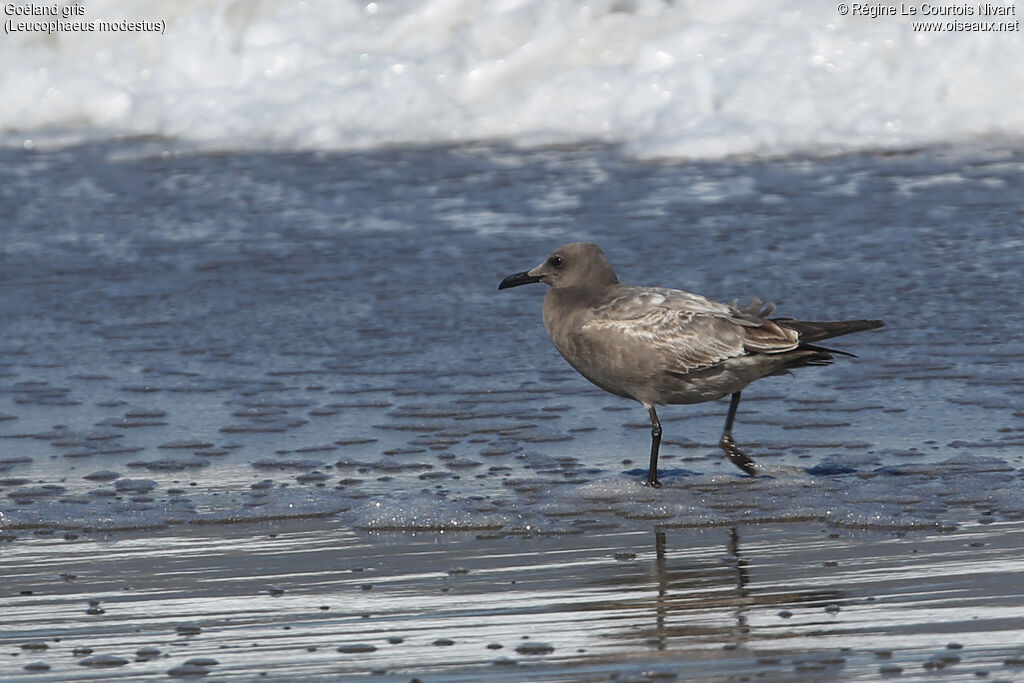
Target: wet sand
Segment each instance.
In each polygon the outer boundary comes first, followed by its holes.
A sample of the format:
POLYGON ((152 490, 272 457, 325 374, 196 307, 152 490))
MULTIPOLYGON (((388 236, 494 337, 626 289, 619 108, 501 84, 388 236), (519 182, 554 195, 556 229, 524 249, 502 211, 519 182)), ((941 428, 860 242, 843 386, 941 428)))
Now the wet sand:
POLYGON ((1017 680, 1024 668, 1024 524, 976 524, 943 534, 840 533, 818 523, 529 536, 480 533, 360 534, 327 519, 303 522, 192 528, 73 541, 36 537, 5 546, 0 566, 5 579, 0 605, 8 626, 0 639, 0 676, 9 681, 29 675, 25 667, 39 666, 31 680, 141 679, 206 673, 210 680, 326 678, 370 675, 384 681, 557 680, 874 680, 884 675, 912 679, 941 672, 943 679, 1017 680))

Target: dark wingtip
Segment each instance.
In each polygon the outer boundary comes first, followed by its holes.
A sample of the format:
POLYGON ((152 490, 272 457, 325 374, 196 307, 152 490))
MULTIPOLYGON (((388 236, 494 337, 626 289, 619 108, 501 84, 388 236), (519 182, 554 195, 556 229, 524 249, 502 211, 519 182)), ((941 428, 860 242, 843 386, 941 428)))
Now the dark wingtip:
POLYGON ((803 321, 790 318, 772 318, 771 321, 783 326, 797 331, 801 344, 823 340, 852 333, 884 327, 884 322, 880 320, 869 320, 865 319, 857 320, 825 321, 803 321))

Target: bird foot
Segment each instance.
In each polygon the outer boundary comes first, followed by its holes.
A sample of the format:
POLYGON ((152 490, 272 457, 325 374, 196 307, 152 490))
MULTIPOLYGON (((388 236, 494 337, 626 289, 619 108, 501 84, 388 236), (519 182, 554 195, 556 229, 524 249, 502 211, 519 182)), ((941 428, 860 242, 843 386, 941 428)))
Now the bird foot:
POLYGON ((653 488, 660 488, 662 485, 660 481, 656 478, 652 479, 649 478, 643 481, 644 486, 649 486, 653 488))
POLYGON ((724 434, 721 439, 719 445, 732 463, 745 473, 751 476, 756 476, 756 467, 754 461, 745 454, 736 444, 730 435, 724 434))

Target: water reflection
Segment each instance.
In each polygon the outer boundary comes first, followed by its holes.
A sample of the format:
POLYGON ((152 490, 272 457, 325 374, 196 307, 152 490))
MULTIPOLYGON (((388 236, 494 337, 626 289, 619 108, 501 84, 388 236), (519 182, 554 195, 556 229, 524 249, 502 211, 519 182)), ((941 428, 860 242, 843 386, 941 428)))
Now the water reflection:
MULTIPOLYGON (((607 635, 614 639, 640 640, 657 650, 677 649, 682 643, 698 647, 718 646, 739 647, 751 642, 781 637, 778 626, 751 627, 751 614, 774 614, 774 624, 785 620, 778 613, 803 607, 823 607, 842 604, 847 594, 838 587, 804 587, 780 585, 758 574, 758 563, 769 565, 770 559, 748 558, 742 543, 742 528, 730 527, 718 546, 671 548, 671 539, 693 541, 691 534, 672 535, 662 530, 654 531, 653 554, 649 563, 635 562, 624 566, 625 570, 605 581, 606 586, 619 588, 618 598, 603 604, 601 608, 625 613, 641 608, 654 618, 646 626, 610 631, 607 635), (642 595, 621 599, 639 589, 642 595), (724 554, 715 551, 724 547, 724 554)), ((595 609, 597 605, 589 604, 586 609, 595 609)), ((718 529, 706 533, 721 533, 718 529)))

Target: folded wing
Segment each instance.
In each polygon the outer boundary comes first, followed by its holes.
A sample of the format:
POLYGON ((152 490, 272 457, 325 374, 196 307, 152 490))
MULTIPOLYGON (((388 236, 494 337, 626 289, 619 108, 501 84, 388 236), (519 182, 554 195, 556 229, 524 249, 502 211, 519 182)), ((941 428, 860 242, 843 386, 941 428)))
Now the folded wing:
POLYGON ((594 309, 592 318, 582 328, 583 335, 598 332, 606 337, 610 330, 626 344, 636 343, 658 352, 678 371, 687 372, 715 365, 729 359, 753 353, 781 353, 795 349, 799 344, 799 332, 762 317, 774 309, 770 306, 762 308, 762 302, 755 300, 742 309, 683 291, 658 288, 640 288, 623 286, 615 296, 594 309))

